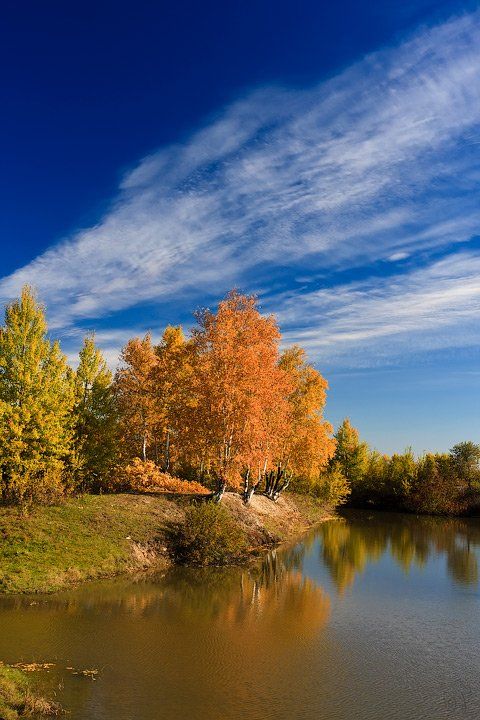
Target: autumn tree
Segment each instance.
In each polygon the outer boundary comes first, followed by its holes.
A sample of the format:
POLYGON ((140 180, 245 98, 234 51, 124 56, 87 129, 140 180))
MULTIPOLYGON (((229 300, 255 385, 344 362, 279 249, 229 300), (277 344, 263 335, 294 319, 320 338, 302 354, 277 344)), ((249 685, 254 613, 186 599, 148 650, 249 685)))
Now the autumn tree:
POLYGON ((77 478, 82 488, 97 491, 108 488, 110 475, 114 467, 118 452, 118 418, 111 373, 99 348, 96 347, 93 335, 86 335, 79 357, 79 362, 75 375, 75 402, 74 409, 75 451, 77 466, 77 478))
POLYGON ((451 458, 448 454, 438 454, 428 453, 418 459, 416 463, 416 473, 409 492, 406 502, 407 509, 416 512, 432 514, 459 514, 463 509, 458 490, 458 482, 451 458))
POLYGON ((272 419, 284 402, 284 374, 278 364, 279 353, 278 348, 280 334, 273 316, 264 317, 259 312, 255 298, 233 291, 220 303, 216 314, 206 309, 197 314, 198 327, 193 330, 192 341, 195 352, 195 366, 193 392, 197 401, 192 411, 195 420, 191 424, 198 461, 212 473, 219 485, 215 498, 220 500, 228 483, 235 487, 239 485, 242 472, 248 476, 261 473, 272 452, 275 438, 271 437, 272 419))
POLYGON ((367 460, 365 465, 365 469, 362 476, 356 480, 352 486, 352 493, 351 498, 353 503, 360 505, 379 502, 381 503, 383 498, 387 491, 386 488, 387 479, 389 475, 389 468, 390 460, 389 456, 380 453, 376 450, 372 450, 367 453, 367 460))
POLYGON ((160 342, 155 348, 156 360, 152 375, 153 391, 156 406, 158 441, 161 446, 161 461, 164 470, 168 472, 174 464, 187 459, 187 451, 190 443, 189 438, 190 429, 188 425, 188 419, 192 415, 188 411, 194 400, 192 396, 193 350, 191 342, 187 341, 180 326, 167 326, 160 342))
POLYGON ((268 473, 266 495, 275 500, 281 491, 287 487, 292 476, 302 477, 308 483, 314 482, 327 464, 335 450, 335 440, 331 437, 332 429, 331 425, 323 419, 323 410, 325 405, 328 383, 314 367, 307 362, 305 351, 297 345, 284 351, 279 362, 279 366, 285 377, 287 390, 286 400, 287 406, 282 428, 278 428, 275 459, 275 467, 268 473))
POLYGON ((72 450, 72 410, 74 398, 72 373, 68 366, 57 342, 48 340, 46 319, 42 308, 38 303, 32 289, 26 286, 22 291, 21 298, 6 306, 5 325, 0 330, 0 473, 1 494, 4 500, 23 505, 33 501, 49 501, 63 491, 72 450))
POLYGON ((418 469, 418 462, 411 448, 409 448, 403 453, 394 453, 389 460, 385 479, 383 495, 383 502, 389 506, 403 508, 405 504, 416 478, 418 469))
POLYGON ((115 377, 115 391, 121 418, 120 429, 123 451, 128 457, 140 456, 145 462, 149 456, 155 459, 156 441, 161 423, 158 412, 154 388, 154 374, 157 358, 149 333, 143 339, 133 338, 126 344, 121 353, 121 366, 118 370, 115 377))

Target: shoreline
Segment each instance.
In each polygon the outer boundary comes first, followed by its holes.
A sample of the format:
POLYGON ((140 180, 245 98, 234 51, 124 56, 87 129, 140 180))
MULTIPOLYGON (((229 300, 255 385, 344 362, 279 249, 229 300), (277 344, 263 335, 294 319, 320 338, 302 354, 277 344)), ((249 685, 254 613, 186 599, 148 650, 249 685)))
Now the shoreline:
MULTIPOLYGON (((169 540, 172 527, 181 524, 191 497, 154 494, 121 494, 117 495, 88 495, 67 499, 62 505, 37 507, 29 515, 21 515, 16 508, 0 507, 0 595, 50 593, 74 587, 89 581, 163 570, 175 566, 169 540)), ((239 494, 230 492, 225 494, 221 504, 248 539, 247 561, 297 536, 320 523, 335 517, 334 512, 313 497, 286 493, 275 503, 261 495, 254 495, 249 505, 245 506, 239 494)))

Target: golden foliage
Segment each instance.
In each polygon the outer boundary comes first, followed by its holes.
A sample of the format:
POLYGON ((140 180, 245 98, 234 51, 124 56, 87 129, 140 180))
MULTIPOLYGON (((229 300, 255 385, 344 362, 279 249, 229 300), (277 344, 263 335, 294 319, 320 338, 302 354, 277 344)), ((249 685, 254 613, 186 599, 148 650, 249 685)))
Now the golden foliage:
POLYGON ((197 482, 191 481, 185 481, 161 471, 155 463, 149 460, 144 461, 139 458, 135 458, 132 462, 123 469, 122 476, 123 485, 128 489, 135 492, 153 492, 187 494, 207 494, 210 492, 204 486, 197 482))
POLYGON ((72 373, 68 366, 57 342, 49 341, 44 313, 31 288, 25 286, 20 299, 7 306, 5 314, 5 324, 0 330, 0 495, 8 502, 14 502, 23 506, 31 502, 49 502, 58 498, 63 492, 72 449, 72 416, 74 393, 72 373))

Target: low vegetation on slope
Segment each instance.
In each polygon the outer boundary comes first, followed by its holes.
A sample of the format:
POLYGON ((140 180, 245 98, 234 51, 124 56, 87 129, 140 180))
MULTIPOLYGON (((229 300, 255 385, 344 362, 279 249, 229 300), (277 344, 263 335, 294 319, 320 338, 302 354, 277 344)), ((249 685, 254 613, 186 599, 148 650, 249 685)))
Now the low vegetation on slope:
POLYGON ((30 681, 24 673, 17 669, 5 665, 0 662, 0 720, 16 720, 19 718, 36 718, 48 716, 56 716, 61 714, 61 709, 57 704, 40 697, 33 692, 30 681))
MULTIPOLYGON (((149 569, 165 568, 179 554, 172 538, 185 524, 185 512, 194 514, 202 511, 189 510, 191 499, 180 496, 119 494, 94 496, 88 495, 67 499, 62 505, 36 507, 26 516, 13 507, 0 507, 0 593, 51 592, 83 581, 149 569)), ((218 547, 209 558, 198 553, 191 560, 200 564, 222 564, 239 558, 243 560, 258 548, 271 546, 325 518, 326 513, 318 501, 291 494, 283 496, 275 503, 263 496, 255 496, 247 507, 237 493, 226 493, 221 509, 210 503, 211 527, 216 524, 216 512, 227 513, 230 538, 246 538, 229 558, 221 556, 227 546, 218 536, 218 547)), ((190 562, 189 557, 183 551, 182 561, 190 562)), ((210 527, 208 534, 209 540, 214 530, 210 527)), ((205 538, 205 547, 212 547, 205 538)))
POLYGON ((161 530, 167 523, 181 518, 181 512, 176 504, 162 497, 118 495, 106 496, 86 495, 80 498, 69 499, 59 506, 36 507, 29 515, 21 515, 16 508, 0 507, 0 592, 50 592, 81 581, 109 576, 145 567, 149 562, 155 546, 160 546, 163 541, 161 530))

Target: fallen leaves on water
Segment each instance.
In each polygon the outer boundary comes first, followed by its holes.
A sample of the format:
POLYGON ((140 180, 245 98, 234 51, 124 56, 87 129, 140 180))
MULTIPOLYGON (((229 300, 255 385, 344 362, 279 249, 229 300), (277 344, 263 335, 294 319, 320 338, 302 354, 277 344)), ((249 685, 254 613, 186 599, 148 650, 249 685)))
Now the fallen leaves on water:
MULTIPOLYGON (((24 672, 34 672, 43 670, 48 671, 55 666, 55 663, 46 663, 48 662, 40 663, 32 662, 28 663, 22 662, 18 662, 11 666, 23 671, 24 672)), ((95 668, 85 669, 79 669, 72 666, 67 666, 66 670, 70 671, 73 675, 81 676, 95 680, 96 680, 99 673, 99 670, 95 668)))
POLYGON ((56 665, 53 663, 34 663, 36 662, 28 663, 24 663, 20 662, 12 665, 12 666, 25 672, 34 672, 42 670, 49 670, 56 665))
POLYGON ((66 668, 72 670, 72 674, 75 675, 80 676, 87 677, 93 680, 96 680, 99 672, 98 669, 90 669, 76 670, 72 668, 66 668))

